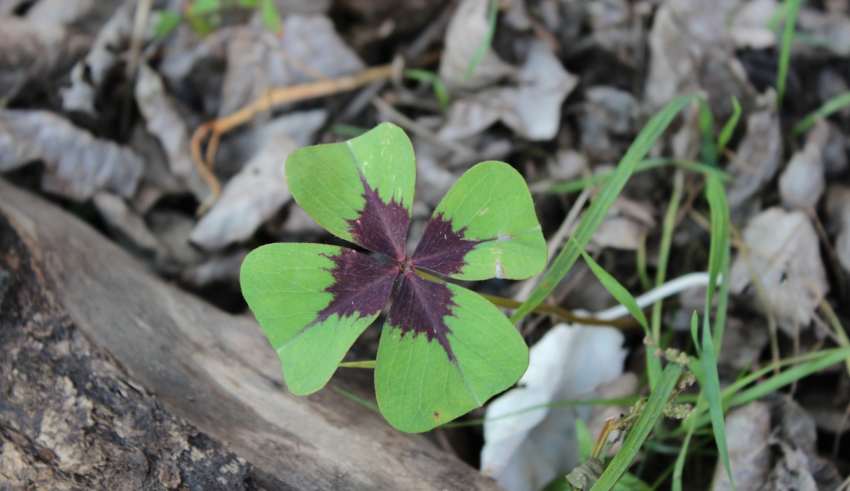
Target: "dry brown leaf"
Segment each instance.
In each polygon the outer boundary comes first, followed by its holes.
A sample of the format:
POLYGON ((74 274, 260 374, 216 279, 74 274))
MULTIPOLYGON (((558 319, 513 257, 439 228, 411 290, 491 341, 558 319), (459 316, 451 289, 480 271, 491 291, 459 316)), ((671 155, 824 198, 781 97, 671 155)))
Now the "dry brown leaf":
POLYGON ((586 93, 586 101, 582 107, 582 116, 579 120, 581 144, 582 149, 591 159, 605 162, 616 161, 623 152, 625 146, 617 142, 618 137, 629 138, 635 128, 639 110, 638 101, 628 92, 610 86, 595 86, 588 89, 586 93))
MULTIPOLYGON (((727 324, 722 341, 722 349, 720 350, 719 365, 741 372, 749 369, 757 364, 768 342, 768 327, 762 322, 755 322, 751 320, 745 322, 737 318, 732 317, 727 320, 727 324)), ((700 294, 699 298, 695 298, 691 309, 686 310, 683 304, 681 309, 685 317, 684 326, 689 326, 690 317, 689 313, 702 308, 706 292, 694 289, 693 292, 700 294)))
POLYGON ((299 147, 309 143, 313 134, 325 121, 327 113, 323 110, 290 114, 273 121, 262 129, 256 143, 258 150, 241 171, 224 186, 221 195, 212 208, 197 224, 191 234, 192 242, 207 250, 219 250, 232 243, 242 241, 250 237, 260 225, 277 213, 291 197, 285 178, 285 161, 289 154, 299 147))
POLYGON ((830 227, 836 231, 836 237, 834 247, 840 263, 847 272, 850 272, 850 187, 838 185, 834 185, 830 187, 827 196, 827 209, 830 227))
POLYGON ((824 149, 829 137, 830 129, 825 123, 821 122, 809 133, 804 147, 793 155, 779 178, 779 191, 784 206, 794 209, 813 210, 817 204, 824 190, 825 183, 823 157, 824 149))
POLYGON ((642 237, 648 234, 649 230, 655 226, 655 222, 652 212, 652 208, 647 204, 619 196, 612 206, 607 216, 592 237, 593 244, 603 248, 607 247, 624 250, 637 250, 640 245, 642 237))
POLYGON ((454 102, 449 112, 445 126, 439 132, 439 137, 451 140, 456 140, 476 135, 499 120, 522 136, 531 140, 548 140, 555 137, 560 126, 561 116, 561 105, 568 94, 574 89, 578 82, 578 78, 567 71, 544 42, 536 42, 531 48, 525 63, 519 71, 519 84, 514 87, 501 87, 482 91, 454 102))
POLYGON ((803 50, 813 50, 825 51, 832 55, 840 57, 850 57, 850 16, 834 13, 827 13, 811 8, 803 8, 799 13, 797 24, 798 29, 805 35, 810 36, 818 41, 814 43, 809 43, 810 49, 805 44, 794 46, 803 50))
MULTIPOLYGON (((731 411, 726 417, 726 432, 727 444, 733 479, 737 489, 758 489, 765 480, 769 472, 770 460, 770 450, 769 439, 771 426, 769 405, 760 401, 756 401, 731 411)), ((723 465, 718 459, 711 488, 714 491, 724 491, 733 489, 723 465)))
POLYGON ((417 164, 416 196, 418 200, 435 207, 459 176, 446 169, 442 164, 444 160, 439 148, 418 136, 414 141, 414 145, 417 164))
POLYGON ((776 45, 776 33, 769 26, 765 19, 771 19, 779 6, 776 0, 753 0, 742 5, 731 19, 730 34, 737 48, 764 49, 776 45))
POLYGON ((645 85, 645 98, 651 108, 660 108, 676 95, 703 90, 707 93, 710 103, 718 118, 725 119, 731 111, 730 96, 736 96, 746 106, 754 93, 742 65, 735 56, 727 24, 741 4, 742 0, 720 0, 709 2, 701 0, 668 0, 657 10, 649 36, 650 58, 648 78, 645 85))
POLYGON ((118 48, 126 44, 131 35, 133 27, 133 15, 135 8, 135 2, 127 2, 115 11, 112 17, 100 30, 91 49, 84 59, 77 63, 71 71, 70 86, 61 90, 62 104, 65 111, 80 111, 92 115, 96 113, 94 104, 97 93, 109 73, 121 60, 122 53, 118 48))
POLYGON ((0 15, 4 16, 8 16, 14 13, 17 9, 29 0, 0 0, 0 15))
POLYGON ((135 97, 141 113, 145 120, 147 130, 158 139, 168 158, 170 170, 181 182, 185 188, 190 190, 199 202, 204 202, 211 191, 201 177, 192 159, 190 148, 188 128, 178 112, 175 103, 166 92, 162 80, 154 70, 143 64, 140 68, 135 88, 135 97))
POLYGON ((815 310, 829 289, 820 252, 817 234, 807 215, 799 211, 789 212, 774 206, 751 218, 743 233, 746 250, 738 255, 731 270, 730 287, 732 292, 740 294, 747 290, 753 294, 757 291, 751 284, 753 277, 759 280, 767 307, 758 302, 759 308, 768 308, 776 317, 780 327, 792 335, 800 328, 808 326, 815 310))
POLYGON ((326 233, 322 227, 299 206, 295 205, 290 205, 287 216, 283 226, 283 230, 280 235, 283 238, 287 238, 306 236, 315 237, 326 233))
POLYGON ((56 24, 29 21, 18 17, 0 17, 0 101, 12 99, 28 82, 50 80, 54 74, 66 67, 88 46, 89 39, 84 36, 72 34, 60 25, 56 24))
POLYGON ((124 199, 111 193, 105 192, 99 192, 93 196, 93 203, 110 228, 116 231, 125 238, 129 240, 138 248, 148 253, 160 253, 161 245, 158 240, 148 228, 142 217, 129 207, 124 199))
POLYGON ((74 23, 86 17, 97 5, 96 0, 39 0, 26 14, 27 19, 38 24, 53 24, 66 26, 74 23))
POLYGON ((729 168, 732 178, 732 182, 728 191, 729 202, 731 207, 736 208, 755 195, 772 179, 779 168, 782 157, 782 136, 778 118, 772 108, 751 114, 747 120, 746 135, 740 144, 729 168))
POLYGON ((805 452, 781 441, 779 445, 782 451, 782 456, 774 467, 766 484, 766 488, 772 491, 818 491, 817 483, 809 469, 810 464, 809 459, 805 452))
POLYGON ((147 215, 150 229, 164 247, 165 255, 159 258, 158 268, 164 273, 170 275, 179 274, 187 268, 201 263, 204 258, 201 252, 191 244, 189 238, 195 223, 194 218, 184 214, 165 209, 156 209, 147 215))
POLYGON ((55 114, 44 111, 0 110, 0 172, 6 172, 38 160, 44 161, 48 171, 43 177, 42 185, 45 189, 78 201, 83 201, 91 197, 97 190, 108 190, 127 198, 132 196, 136 190, 144 168, 144 162, 131 150, 109 141, 98 139, 55 114))
POLYGON ((489 0, 462 0, 451 20, 447 31, 439 69, 440 77, 450 90, 482 88, 493 83, 514 72, 514 68, 500 59, 490 47, 485 45, 489 28, 488 17, 489 0), (482 47, 486 47, 486 50, 471 72, 470 68, 482 47))
POLYGON ((213 256, 203 262, 184 271, 181 277, 185 282, 197 288, 203 288, 218 283, 227 283, 234 284, 238 282, 239 273, 242 262, 247 254, 247 250, 239 250, 235 252, 219 256, 213 256))
POLYGON ((364 64, 337 33, 332 22, 325 16, 290 15, 284 18, 281 37, 277 35, 255 20, 252 24, 235 30, 229 40, 227 47, 227 68, 222 89, 222 99, 218 115, 223 116, 234 112, 243 106, 265 94, 270 88, 286 86, 350 74, 363 69, 364 64))

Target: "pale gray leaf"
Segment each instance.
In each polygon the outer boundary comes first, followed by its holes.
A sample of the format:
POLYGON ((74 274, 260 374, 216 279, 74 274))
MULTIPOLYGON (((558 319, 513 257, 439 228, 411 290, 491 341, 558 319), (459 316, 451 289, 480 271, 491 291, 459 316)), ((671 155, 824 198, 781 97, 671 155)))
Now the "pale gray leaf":
POLYGON ((289 154, 300 146, 289 136, 295 133, 312 135, 325 121, 326 113, 323 109, 286 115, 263 128, 260 139, 259 149, 242 170, 227 183, 212 209, 198 223, 191 233, 191 241, 207 250, 218 250, 232 243, 242 241, 250 237, 260 225, 277 213, 291 197, 285 178, 285 162, 289 154))
POLYGON ((58 115, 44 111, 0 110, 0 172, 10 171, 33 161, 43 161, 47 168, 43 183, 48 190, 78 201, 83 201, 91 197, 97 190, 108 190, 124 197, 130 197, 134 194, 144 169, 144 161, 131 150, 112 142, 96 138, 89 133, 73 125, 58 115))

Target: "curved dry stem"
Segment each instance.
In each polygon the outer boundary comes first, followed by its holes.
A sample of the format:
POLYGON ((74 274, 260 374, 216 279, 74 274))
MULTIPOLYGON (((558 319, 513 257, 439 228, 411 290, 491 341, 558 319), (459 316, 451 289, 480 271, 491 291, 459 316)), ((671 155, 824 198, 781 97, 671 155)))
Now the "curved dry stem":
POLYGON ((211 196, 207 203, 203 204, 200 212, 205 211, 218 198, 221 188, 220 183, 212 171, 215 157, 222 135, 251 121, 256 115, 270 110, 281 105, 330 95, 355 89, 373 82, 391 78, 396 68, 390 64, 369 68, 358 73, 334 79, 324 79, 313 82, 286 87, 269 89, 265 94, 232 114, 203 123, 193 133, 190 144, 192 158, 200 175, 210 188, 211 196), (203 151, 204 142, 208 137, 206 151, 203 151))

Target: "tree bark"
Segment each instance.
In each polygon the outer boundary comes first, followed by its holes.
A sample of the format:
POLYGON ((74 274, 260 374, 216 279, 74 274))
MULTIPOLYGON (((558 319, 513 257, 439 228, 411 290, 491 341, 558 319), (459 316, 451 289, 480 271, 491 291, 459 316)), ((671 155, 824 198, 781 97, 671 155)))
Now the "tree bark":
MULTIPOLYGON (((278 360, 252 319, 226 314, 150 274, 141 264, 81 221, 43 200, 0 180, 0 475, 0 489, 464 489, 496 489, 495 483, 419 436, 402 434, 389 427, 380 416, 329 388, 304 399, 288 394, 282 384, 278 360)), ((346 384, 345 373, 336 376, 331 388, 346 384)))

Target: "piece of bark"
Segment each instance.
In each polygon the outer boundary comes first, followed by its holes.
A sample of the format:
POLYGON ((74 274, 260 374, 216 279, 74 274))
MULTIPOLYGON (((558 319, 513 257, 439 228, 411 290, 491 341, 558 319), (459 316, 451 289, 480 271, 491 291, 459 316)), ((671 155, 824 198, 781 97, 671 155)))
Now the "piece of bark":
MULTIPOLYGON (((21 487, 123 489, 160 488, 229 489, 496 489, 495 484, 420 436, 402 434, 390 428, 378 415, 329 388, 305 399, 292 396, 283 389, 278 360, 253 320, 226 314, 149 274, 141 264, 79 220, 34 196, 0 181, 0 353, 0 467, 0 481, 18 483, 21 487)), ((350 379, 343 374, 330 385, 338 387, 350 379)))

